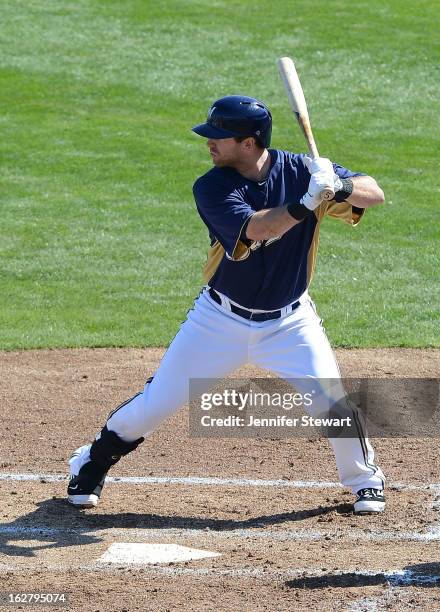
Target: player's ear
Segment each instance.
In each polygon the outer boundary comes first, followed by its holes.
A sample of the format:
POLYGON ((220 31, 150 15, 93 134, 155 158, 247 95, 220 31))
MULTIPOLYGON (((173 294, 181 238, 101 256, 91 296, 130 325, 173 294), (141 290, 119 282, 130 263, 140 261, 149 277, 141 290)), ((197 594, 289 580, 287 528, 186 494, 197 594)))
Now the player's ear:
POLYGON ((242 141, 245 148, 249 152, 255 149, 256 143, 254 137, 251 136, 242 141))

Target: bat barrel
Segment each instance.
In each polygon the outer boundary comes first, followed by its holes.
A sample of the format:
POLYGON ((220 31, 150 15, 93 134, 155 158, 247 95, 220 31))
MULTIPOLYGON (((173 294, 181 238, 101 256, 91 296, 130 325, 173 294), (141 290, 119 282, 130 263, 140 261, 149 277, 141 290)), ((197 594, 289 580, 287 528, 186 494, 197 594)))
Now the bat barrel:
POLYGON ((283 57, 278 60, 278 68, 285 87, 290 105, 295 115, 302 130, 308 146, 309 152, 312 158, 320 157, 318 151, 313 135, 306 103, 302 87, 293 60, 288 57, 283 57))

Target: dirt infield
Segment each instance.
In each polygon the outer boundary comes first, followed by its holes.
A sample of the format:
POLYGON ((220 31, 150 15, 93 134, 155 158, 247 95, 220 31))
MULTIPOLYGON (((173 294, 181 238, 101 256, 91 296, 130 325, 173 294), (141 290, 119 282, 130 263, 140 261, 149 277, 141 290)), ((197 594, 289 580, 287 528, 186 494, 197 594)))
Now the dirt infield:
MULTIPOLYGON (((68 592, 70 600, 63 610, 270 610, 391 610, 440 609, 440 463, 437 439, 394 438, 374 440, 378 460, 389 481, 387 510, 381 517, 353 516, 351 493, 339 487, 333 457, 326 439, 205 440, 188 438, 186 408, 165 424, 136 452, 117 465, 96 511, 77 511, 64 501, 66 460, 72 449, 90 439, 102 424, 110 410, 139 389, 156 368, 163 350, 84 349, 0 353, 3 425, 0 437, 0 558, 1 592, 68 592), (100 560, 112 544, 173 544, 215 552, 221 556, 189 561, 152 565, 100 560)), ((336 351, 344 377, 440 377, 440 350, 381 349, 336 351)), ((269 375, 246 367, 237 375, 269 375)), ((22 609, 56 609, 51 607, 22 605, 22 609)))

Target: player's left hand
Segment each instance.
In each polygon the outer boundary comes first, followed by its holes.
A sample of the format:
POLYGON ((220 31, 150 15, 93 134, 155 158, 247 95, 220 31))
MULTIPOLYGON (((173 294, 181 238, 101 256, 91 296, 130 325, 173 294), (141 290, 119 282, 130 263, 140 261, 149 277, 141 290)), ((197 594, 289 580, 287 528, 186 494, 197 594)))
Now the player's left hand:
MULTIPOLYGON (((310 187, 313 182, 317 182, 325 188, 332 187, 334 192, 341 190, 343 185, 338 175, 334 171, 333 163, 328 158, 318 157, 313 159, 308 156, 304 156, 305 164, 311 175, 311 183, 309 185, 309 193, 311 193, 310 187), (315 181, 312 180, 315 176, 315 181)), ((311 209, 311 201, 307 207, 311 209)), ((315 201, 313 204, 315 209, 316 206, 315 201)))
POLYGON ((300 203, 310 210, 314 210, 322 203, 322 197, 321 195, 324 189, 333 186, 334 182, 332 174, 322 171, 317 171, 311 175, 307 191, 301 199, 300 203))

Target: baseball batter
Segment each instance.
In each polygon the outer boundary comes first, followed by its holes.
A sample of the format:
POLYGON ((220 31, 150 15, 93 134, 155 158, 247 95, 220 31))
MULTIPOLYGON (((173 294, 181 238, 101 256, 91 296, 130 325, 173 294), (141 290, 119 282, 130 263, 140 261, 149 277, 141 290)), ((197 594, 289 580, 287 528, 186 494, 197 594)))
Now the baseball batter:
MULTIPOLYGON (((97 506, 107 471, 123 456, 131 452, 167 418, 188 402, 189 380, 223 378, 241 365, 251 363, 274 372, 281 378, 301 381, 340 378, 338 366, 308 290, 316 260, 320 223, 327 214, 353 226, 360 222, 366 208, 384 202, 383 192, 372 177, 351 171, 324 158, 310 159, 306 156, 269 148, 272 128, 272 118, 269 109, 258 100, 243 96, 227 96, 216 101, 210 108, 206 122, 192 129, 205 138, 214 167, 195 182, 193 190, 198 213, 209 231, 211 246, 204 272, 206 283, 166 353, 155 375, 147 381, 143 390, 113 411, 95 441, 76 450, 70 460, 71 478, 68 488, 68 501, 79 508, 97 506), (321 201, 321 191, 330 185, 335 190, 334 201, 321 201)), ((341 483, 355 493, 354 511, 359 513, 384 511, 384 475, 375 463, 373 448, 363 433, 358 418, 353 414, 358 436, 331 440, 341 483)))

